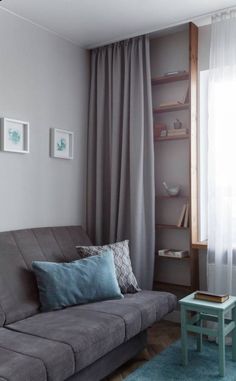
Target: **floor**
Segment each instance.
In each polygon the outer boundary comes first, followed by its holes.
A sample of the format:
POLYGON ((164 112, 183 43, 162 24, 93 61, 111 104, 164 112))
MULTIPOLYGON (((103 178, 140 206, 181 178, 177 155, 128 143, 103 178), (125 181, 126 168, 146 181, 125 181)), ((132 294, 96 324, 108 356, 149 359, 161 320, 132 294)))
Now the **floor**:
POLYGON ((174 342, 180 338, 180 326, 179 324, 163 321, 154 325, 148 332, 148 344, 146 349, 139 355, 133 359, 128 362, 120 368, 109 377, 103 381, 121 381, 136 369, 154 356, 162 351, 174 342))

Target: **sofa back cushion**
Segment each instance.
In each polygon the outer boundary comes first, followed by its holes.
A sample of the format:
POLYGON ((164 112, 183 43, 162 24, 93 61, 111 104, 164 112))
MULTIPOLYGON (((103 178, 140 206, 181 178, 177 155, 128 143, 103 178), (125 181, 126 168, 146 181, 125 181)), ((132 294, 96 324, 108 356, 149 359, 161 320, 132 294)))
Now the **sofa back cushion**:
POLYGON ((78 259, 78 255, 75 246, 78 245, 90 245, 91 242, 83 230, 81 226, 71 226, 69 227, 60 227, 42 228, 22 230, 0 233, 0 326, 14 322, 36 314, 39 310, 40 305, 36 281, 31 266, 33 261, 43 261, 64 262, 78 259))

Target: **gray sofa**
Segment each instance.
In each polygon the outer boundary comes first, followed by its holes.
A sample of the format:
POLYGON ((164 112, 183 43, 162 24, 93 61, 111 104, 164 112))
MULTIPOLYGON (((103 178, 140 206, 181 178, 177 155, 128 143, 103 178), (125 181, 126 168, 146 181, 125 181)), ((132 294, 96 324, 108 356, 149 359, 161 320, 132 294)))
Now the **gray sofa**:
POLYGON ((32 260, 42 260, 62 262, 78 259, 78 255, 75 248, 76 245, 89 245, 91 242, 81 227, 77 226, 22 230, 0 233, 0 381, 55 381, 72 380, 87 381, 100 380, 136 354, 145 347, 147 328, 173 310, 176 304, 176 298, 172 294, 161 292, 147 291, 126 295, 124 299, 71 307, 58 311, 39 313, 39 302, 36 282, 31 269, 32 260))

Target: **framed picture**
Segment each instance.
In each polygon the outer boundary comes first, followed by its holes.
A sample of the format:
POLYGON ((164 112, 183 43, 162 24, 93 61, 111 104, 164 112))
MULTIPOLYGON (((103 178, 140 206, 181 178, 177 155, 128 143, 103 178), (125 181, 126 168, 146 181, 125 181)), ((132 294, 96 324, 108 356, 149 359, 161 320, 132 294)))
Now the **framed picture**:
POLYGON ((29 153, 29 123, 17 120, 6 118, 1 118, 0 122, 1 124, 1 151, 20 153, 29 153))
POLYGON ((54 128, 51 128, 51 156, 55 158, 69 159, 73 159, 73 132, 68 131, 54 128))

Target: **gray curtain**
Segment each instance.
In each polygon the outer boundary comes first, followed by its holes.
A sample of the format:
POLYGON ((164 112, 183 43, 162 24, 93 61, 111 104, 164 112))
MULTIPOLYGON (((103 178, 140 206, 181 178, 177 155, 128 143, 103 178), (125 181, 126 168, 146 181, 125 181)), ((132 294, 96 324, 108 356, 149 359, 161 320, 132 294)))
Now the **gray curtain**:
POLYGON ((88 232, 92 240, 97 244, 104 244, 126 239, 130 240, 131 259, 134 272, 141 287, 151 289, 153 280, 155 228, 154 146, 153 141, 153 127, 149 40, 146 35, 100 48, 91 51, 91 72, 89 118, 88 147, 88 185, 87 214, 88 232))

